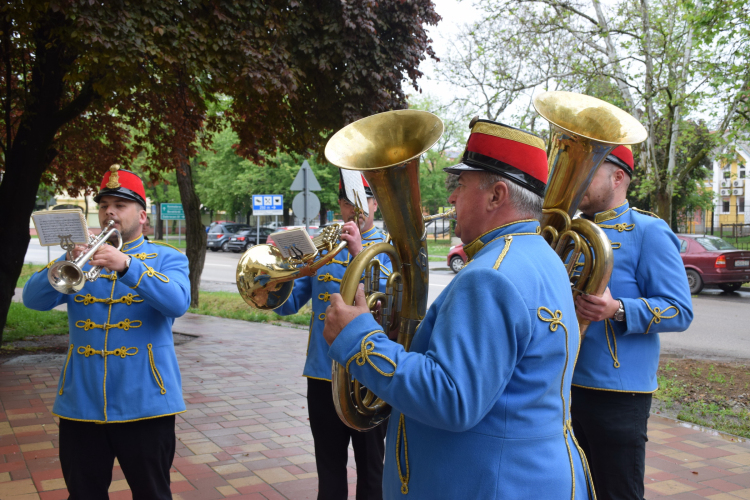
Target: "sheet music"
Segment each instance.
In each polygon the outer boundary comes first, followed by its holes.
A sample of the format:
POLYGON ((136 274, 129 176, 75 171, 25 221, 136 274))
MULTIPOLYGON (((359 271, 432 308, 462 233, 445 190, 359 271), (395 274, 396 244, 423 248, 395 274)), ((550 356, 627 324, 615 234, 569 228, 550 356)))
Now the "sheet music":
POLYGON ((296 228, 271 234, 269 237, 275 244, 285 258, 291 257, 295 257, 299 258, 306 255, 314 254, 317 250, 312 240, 307 232, 304 228, 296 228))
POLYGON ((34 212, 32 218, 41 246, 52 246, 61 245, 62 238, 67 236, 69 240, 77 244, 88 244, 89 240, 89 236, 84 214, 80 210, 74 209, 68 210, 46 210, 34 212))
POLYGON ((354 171, 345 169, 341 169, 342 177, 346 196, 350 203, 355 206, 359 205, 364 212, 365 216, 369 216, 369 206, 367 202, 366 194, 362 180, 362 174, 358 171, 354 171), (356 203, 358 199, 360 203, 356 203))

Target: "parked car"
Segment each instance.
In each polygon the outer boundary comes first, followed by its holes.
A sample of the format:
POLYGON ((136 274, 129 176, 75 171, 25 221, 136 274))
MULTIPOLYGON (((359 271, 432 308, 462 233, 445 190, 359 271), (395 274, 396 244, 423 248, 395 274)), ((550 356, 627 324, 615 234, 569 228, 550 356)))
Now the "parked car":
POLYGON ((236 233, 244 229, 250 228, 250 226, 246 224, 232 223, 217 223, 210 228, 207 237, 207 248, 215 252, 220 250, 224 251, 228 251, 228 244, 231 237, 236 233))
MULTIPOLYGON (((253 227, 247 229, 243 229, 235 234, 229 239, 228 248, 235 253, 243 252, 256 244, 256 235, 258 235, 258 229, 253 227)), ((259 231, 259 244, 263 244, 267 242, 267 236, 276 231, 274 229, 265 227, 261 227, 259 231)))
POLYGON ((449 266, 454 273, 458 273, 465 265, 468 260, 467 256, 463 249, 463 244, 459 244, 450 248, 447 258, 447 262, 449 266))
POLYGON ((698 294, 706 285, 717 286, 725 292, 732 292, 737 290, 746 282, 750 282, 750 251, 739 250, 719 237, 709 235, 677 234, 681 244, 680 252, 686 271, 691 294, 698 294))
MULTIPOLYGON (((308 233, 312 239, 319 234, 322 229, 317 226, 309 226, 308 233)), ((299 226, 284 226, 280 227, 276 230, 271 232, 278 232, 287 230, 295 228, 303 228, 306 226, 301 225, 299 226)), ((266 243, 270 244, 275 245, 275 244, 272 238, 268 238, 266 243)))

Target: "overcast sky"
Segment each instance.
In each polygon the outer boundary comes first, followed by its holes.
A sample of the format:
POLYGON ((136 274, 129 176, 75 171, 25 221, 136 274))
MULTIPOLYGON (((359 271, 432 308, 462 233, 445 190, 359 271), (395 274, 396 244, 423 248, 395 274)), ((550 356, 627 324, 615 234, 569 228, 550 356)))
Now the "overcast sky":
MULTIPOLYGON (((472 23, 480 19, 482 13, 475 8, 472 0, 464 0, 460 2, 456 0, 432 0, 435 4, 437 13, 442 16, 442 20, 435 26, 428 26, 428 32, 433 41, 432 46, 437 56, 442 59, 446 55, 449 40, 457 35, 461 26, 472 23)), ((427 95, 438 97, 441 102, 448 101, 456 91, 444 83, 440 84, 434 79, 436 74, 435 62, 428 60, 421 64, 420 69, 426 75, 419 80, 419 84, 423 91, 422 96, 427 95)), ((406 89, 407 94, 416 93, 411 86, 406 89)))

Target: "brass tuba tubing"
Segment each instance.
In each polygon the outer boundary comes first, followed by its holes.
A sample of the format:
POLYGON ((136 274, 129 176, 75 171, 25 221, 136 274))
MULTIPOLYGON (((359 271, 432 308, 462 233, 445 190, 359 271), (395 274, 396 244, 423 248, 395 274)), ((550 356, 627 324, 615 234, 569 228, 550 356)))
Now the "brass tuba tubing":
MULTIPOLYGON (((352 304, 360 278, 371 260, 384 253, 390 256, 394 274, 399 273, 398 289, 393 297, 395 311, 400 311, 396 320, 399 329, 397 341, 408 350, 417 327, 426 314, 429 276, 425 230, 425 218, 422 214, 419 186, 419 157, 434 145, 443 133, 444 127, 439 117, 427 112, 414 110, 398 110, 373 115, 353 123, 337 132, 326 145, 325 154, 329 161, 340 168, 361 171, 372 189, 393 244, 380 243, 365 249, 349 265, 341 283, 341 295, 345 302, 352 304)), ((390 413, 390 406, 370 393, 363 396, 359 393, 359 384, 351 382, 351 377, 344 367, 334 361, 332 368, 333 398, 338 415, 346 425, 358 430, 366 430, 378 425, 387 419, 390 413)), ((448 213, 437 216, 447 218, 448 213)))

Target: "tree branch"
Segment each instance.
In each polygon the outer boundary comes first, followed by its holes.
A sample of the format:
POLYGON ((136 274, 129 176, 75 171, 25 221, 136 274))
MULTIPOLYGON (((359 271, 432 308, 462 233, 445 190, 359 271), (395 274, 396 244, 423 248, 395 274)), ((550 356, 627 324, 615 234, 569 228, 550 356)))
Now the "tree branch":
POLYGON ((90 80, 85 83, 80 92, 70 103, 55 114, 52 119, 54 128, 58 129, 81 114, 91 103, 98 95, 93 88, 93 80, 90 80))

